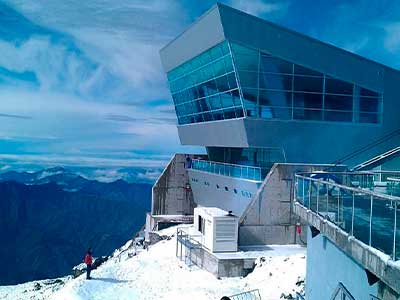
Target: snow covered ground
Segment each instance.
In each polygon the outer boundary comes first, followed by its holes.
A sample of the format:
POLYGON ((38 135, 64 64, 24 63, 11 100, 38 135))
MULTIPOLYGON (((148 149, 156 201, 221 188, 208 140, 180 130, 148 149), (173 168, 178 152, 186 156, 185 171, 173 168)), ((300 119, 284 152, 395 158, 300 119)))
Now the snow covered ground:
MULTIPOLYGON (((263 300, 279 300, 283 292, 287 295, 303 288, 303 284, 297 285, 295 284, 304 280, 306 263, 305 255, 306 249, 298 246, 286 246, 272 247, 267 251, 259 253, 264 253, 264 259, 258 259, 256 269, 245 278, 226 278, 218 279, 208 272, 196 267, 189 267, 175 257, 175 249, 176 241, 174 236, 171 240, 164 240, 150 247, 148 251, 143 250, 135 256, 130 258, 128 256, 129 251, 124 252, 108 261, 92 273, 93 280, 85 280, 85 276, 81 276, 76 279, 67 282, 64 287, 50 295, 47 299, 58 300, 108 300, 112 299, 141 300, 157 299, 172 300, 194 299, 199 300, 218 300, 225 295, 230 295, 254 289, 259 289, 263 300)), ((170 228, 161 233, 171 235, 176 232, 176 228, 170 228)), ((1 298, 1 287, 0 289, 0 299, 19 299, 17 298, 1 298)), ((23 298, 27 299, 44 299, 42 298, 23 298)))
POLYGON ((29 282, 22 284, 10 286, 0 286, 0 299, 15 300, 42 300, 47 299, 56 291, 62 288, 67 281, 72 280, 72 276, 56 279, 52 279, 44 280, 29 282))

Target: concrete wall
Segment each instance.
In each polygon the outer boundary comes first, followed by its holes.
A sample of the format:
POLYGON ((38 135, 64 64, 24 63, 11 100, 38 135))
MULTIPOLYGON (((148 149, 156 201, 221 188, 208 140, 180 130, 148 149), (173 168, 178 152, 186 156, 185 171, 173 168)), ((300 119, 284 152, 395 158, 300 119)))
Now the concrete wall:
POLYGON ((224 259, 219 259, 211 253, 204 249, 192 249, 191 254, 190 253, 192 263, 206 270, 211 273, 218 278, 225 277, 239 277, 248 275, 254 268, 255 264, 255 258, 224 259))
MULTIPOLYGON (((239 246, 259 244, 290 244, 297 243, 302 244, 306 242, 306 232, 304 227, 301 235, 297 234, 295 228, 296 223, 301 220, 293 214, 293 206, 294 196, 293 198, 294 177, 295 173, 305 171, 313 171, 327 168, 327 165, 283 164, 275 164, 269 173, 242 216, 239 228, 239 246)), ((343 169, 341 166, 336 168, 343 169)))
POLYGON ((206 172, 190 169, 188 172, 194 198, 194 201, 197 205, 211 207, 217 207, 227 211, 232 211, 236 216, 241 216, 253 197, 256 193, 259 186, 259 182, 252 181, 206 172), (228 191, 224 190, 227 186, 228 191), (236 188, 237 193, 234 192, 236 188))
POLYGON ((306 299, 311 300, 330 299, 339 283, 343 284, 356 300, 369 299, 370 294, 377 296, 378 290, 378 282, 371 286, 369 285, 366 273, 363 267, 358 264, 338 248, 334 244, 321 234, 313 238, 308 228, 307 249, 306 294, 306 299))
POLYGON ((154 185, 152 189, 152 215, 192 215, 194 206, 193 195, 190 186, 189 178, 185 167, 185 163, 187 155, 181 154, 175 154, 154 185))
MULTIPOLYGON (((365 244, 353 237, 337 226, 298 203, 295 203, 294 208, 295 213, 312 226, 316 228, 319 232, 333 243, 337 248, 341 250, 342 255, 346 255, 363 268, 368 270, 378 278, 380 279, 378 294, 379 299, 388 300, 394 300, 400 298, 400 267, 397 262, 392 261, 389 256, 378 250, 365 244)), ((314 264, 323 264, 332 261, 331 256, 325 256, 314 264)))

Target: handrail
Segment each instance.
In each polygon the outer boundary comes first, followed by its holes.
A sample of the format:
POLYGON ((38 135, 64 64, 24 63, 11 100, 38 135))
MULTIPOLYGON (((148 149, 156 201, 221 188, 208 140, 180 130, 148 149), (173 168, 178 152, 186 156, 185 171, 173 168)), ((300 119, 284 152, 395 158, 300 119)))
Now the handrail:
POLYGON ((246 179, 251 180, 258 181, 262 181, 261 169, 260 167, 250 166, 235 164, 218 162, 198 159, 192 159, 191 169, 208 172, 220 175, 246 179))
POLYGON ((400 197, 387 194, 380 193, 363 188, 348 186, 319 178, 308 177, 296 174, 295 177, 295 201, 341 228, 347 233, 367 245, 374 247, 378 250, 389 255, 394 261, 400 250, 396 242, 398 231, 397 220, 400 201, 400 197), (379 234, 379 243, 372 243, 375 238, 379 234))
POLYGON ((400 201, 400 197, 381 193, 361 188, 352 187, 328 181, 321 179, 312 178, 299 175, 296 174, 295 177, 298 178, 302 178, 307 180, 321 183, 324 185, 328 185, 355 192, 368 194, 369 195, 374 196, 380 199, 385 198, 384 200, 399 201, 400 201))
POLYGON ((251 290, 244 292, 240 293, 229 296, 228 298, 232 300, 261 300, 261 296, 259 290, 257 289, 253 289, 255 290, 251 290))
POLYGON ((305 297, 301 294, 298 292, 296 292, 296 300, 305 300, 305 297))

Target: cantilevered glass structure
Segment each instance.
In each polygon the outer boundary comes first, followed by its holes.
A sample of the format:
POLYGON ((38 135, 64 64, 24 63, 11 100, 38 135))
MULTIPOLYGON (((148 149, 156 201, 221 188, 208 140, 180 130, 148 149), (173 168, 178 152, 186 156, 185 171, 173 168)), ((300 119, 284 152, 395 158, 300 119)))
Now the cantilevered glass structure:
MULTIPOLYGON (((272 162, 309 163, 332 163, 387 136, 400 127, 400 119, 396 117, 399 71, 338 48, 223 5, 217 4, 185 31, 160 51, 162 61, 167 77, 177 116, 179 136, 183 145, 205 145, 210 160, 226 163, 250 165, 267 169, 272 162), (272 159, 266 161, 269 152, 272 159)), ((398 138, 384 141, 363 155, 345 163, 355 164, 392 148, 400 142, 398 138)))
POLYGON ((383 94, 328 75, 279 58, 264 52, 237 44, 225 41, 204 52, 187 62, 168 72, 168 78, 174 102, 179 124, 186 124, 244 117, 255 118, 291 120, 306 120, 376 124, 382 122, 382 104, 383 94))

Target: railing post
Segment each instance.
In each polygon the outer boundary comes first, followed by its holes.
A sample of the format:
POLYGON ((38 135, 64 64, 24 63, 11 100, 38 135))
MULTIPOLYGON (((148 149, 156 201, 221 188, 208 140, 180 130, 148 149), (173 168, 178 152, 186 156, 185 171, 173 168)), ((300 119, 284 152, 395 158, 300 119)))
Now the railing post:
POLYGON ((179 228, 177 228, 177 232, 176 237, 177 235, 176 242, 176 257, 178 257, 178 249, 179 235, 179 228))
POLYGON ((338 194, 337 201, 338 199, 337 206, 337 225, 339 225, 340 219, 339 221, 340 217, 340 188, 338 188, 338 194))
POLYGON ((304 206, 305 202, 305 184, 304 177, 302 177, 302 203, 304 206))
POLYGON ((319 193, 320 187, 320 183, 318 180, 317 185, 317 204, 316 206, 317 214, 319 214, 319 193))
POLYGON ((326 184, 326 213, 325 218, 328 218, 329 208, 329 186, 330 185, 326 184))
POLYGON ((311 209, 311 183, 312 185, 311 181, 312 182, 309 178, 308 180, 309 184, 308 185, 308 208, 311 209))
POLYGON ((393 261, 397 260, 396 259, 396 240, 397 222, 397 206, 398 202, 396 201, 394 201, 394 225, 393 242, 393 261))
POLYGON ((371 246, 372 242, 372 220, 373 212, 372 214, 373 206, 373 195, 371 195, 370 200, 371 205, 370 206, 370 221, 368 222, 370 222, 369 226, 370 224, 369 233, 369 246, 371 246))
POLYGON ((354 236, 354 225, 355 209, 355 195, 353 190, 352 195, 352 212, 351 229, 351 235, 354 236))

